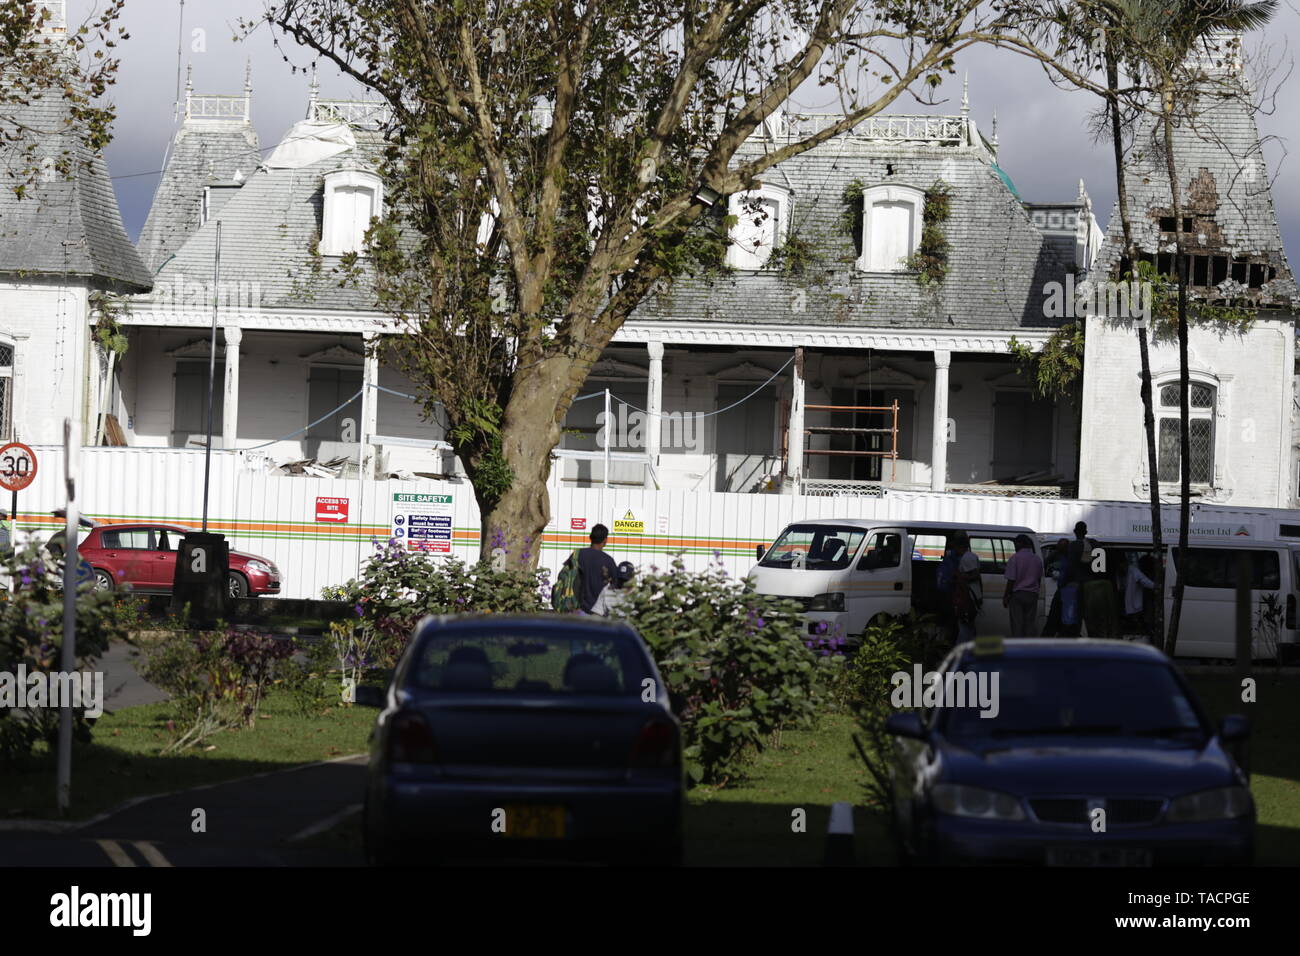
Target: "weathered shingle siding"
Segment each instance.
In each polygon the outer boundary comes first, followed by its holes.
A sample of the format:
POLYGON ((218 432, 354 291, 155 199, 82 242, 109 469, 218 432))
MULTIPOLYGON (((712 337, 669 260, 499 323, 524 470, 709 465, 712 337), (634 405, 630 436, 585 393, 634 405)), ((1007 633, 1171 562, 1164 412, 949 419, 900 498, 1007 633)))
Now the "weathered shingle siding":
MULTIPOLYGON (((1278 274, 1267 289, 1278 302, 1296 302, 1296 282, 1285 254, 1270 187, 1270 179, 1253 113, 1241 99, 1206 93, 1201 99, 1194 120, 1181 122, 1174 130, 1174 155, 1179 169, 1181 202, 1186 211, 1194 183, 1205 171, 1212 179, 1219 198, 1215 221, 1224 237, 1223 251, 1230 255, 1265 255, 1278 274)), ((1159 217, 1172 215, 1161 124, 1153 117, 1146 117, 1136 136, 1126 177, 1135 242, 1143 252, 1172 251, 1172 242, 1160 248, 1159 217)), ((1122 224, 1116 202, 1097 264, 1098 273, 1116 275, 1123 252, 1122 224)))
POLYGON ((1043 316, 1044 284, 1061 280, 1070 269, 1032 223, 1022 205, 994 168, 971 150, 953 151, 931 146, 880 148, 868 156, 832 141, 765 173, 762 181, 794 191, 791 231, 816 246, 822 260, 801 277, 783 275, 771 270, 737 272, 716 277, 678 278, 667 293, 650 297, 634 314, 633 319, 844 326, 1009 329, 1060 324, 1043 316), (943 229, 950 244, 947 277, 939 285, 922 286, 914 274, 866 274, 857 269, 858 252, 853 237, 840 223, 846 208, 842 198, 845 187, 856 180, 866 185, 901 184, 925 190, 941 180, 950 186, 951 214, 943 229))
MULTIPOLYGON (((61 97, 51 92, 16 110, 13 118, 41 138, 35 160, 57 161, 64 149, 71 151, 72 165, 68 176, 40 173, 21 199, 16 196, 9 181, 0 188, 0 272, 87 276, 96 284, 119 286, 135 291, 149 288, 149 275, 126 234, 105 163, 79 143, 69 121, 68 103, 61 97)), ((15 170, 26 163, 16 147, 0 144, 0 166, 15 170)))
POLYGON ((151 272, 157 270, 200 226, 202 196, 205 186, 215 182, 230 182, 237 170, 249 177, 262 161, 257 134, 250 124, 242 123, 196 125, 187 123, 178 131, 162 178, 159 184, 138 243, 141 256, 151 272))

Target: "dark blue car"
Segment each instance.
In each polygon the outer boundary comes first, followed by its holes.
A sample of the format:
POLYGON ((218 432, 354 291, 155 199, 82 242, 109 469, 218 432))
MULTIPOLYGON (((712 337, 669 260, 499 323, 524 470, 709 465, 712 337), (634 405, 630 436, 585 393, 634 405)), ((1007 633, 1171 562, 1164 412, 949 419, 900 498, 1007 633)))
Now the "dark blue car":
POLYGON ((377 865, 486 858, 503 859, 541 856, 663 866, 680 862, 683 779, 680 726, 672 714, 665 686, 642 638, 627 624, 576 615, 525 616, 487 615, 427 619, 420 624, 385 695, 358 692, 358 702, 382 706, 372 737, 364 822, 367 857, 377 865))
POLYGON ((894 773, 895 817, 904 858, 918 862, 1095 866, 1191 865, 1247 865, 1253 860, 1256 813, 1245 772, 1230 751, 1248 736, 1246 718, 1231 715, 1216 729, 1184 679, 1161 652, 1148 645, 1103 640, 998 639, 957 646, 939 669, 947 692, 937 706, 890 715, 885 729, 896 738, 894 773), (982 706, 976 699, 981 680, 983 689, 996 689, 996 707, 982 706))

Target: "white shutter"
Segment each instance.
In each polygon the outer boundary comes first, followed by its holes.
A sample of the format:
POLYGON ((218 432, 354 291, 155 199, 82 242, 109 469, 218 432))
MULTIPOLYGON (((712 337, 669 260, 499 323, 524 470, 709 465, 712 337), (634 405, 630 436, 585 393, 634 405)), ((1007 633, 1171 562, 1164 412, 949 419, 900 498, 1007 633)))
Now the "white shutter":
POLYGON ((902 262, 913 250, 913 234, 914 208, 912 203, 901 201, 875 202, 871 211, 871 234, 869 238, 869 250, 868 271, 888 272, 903 270, 902 262))

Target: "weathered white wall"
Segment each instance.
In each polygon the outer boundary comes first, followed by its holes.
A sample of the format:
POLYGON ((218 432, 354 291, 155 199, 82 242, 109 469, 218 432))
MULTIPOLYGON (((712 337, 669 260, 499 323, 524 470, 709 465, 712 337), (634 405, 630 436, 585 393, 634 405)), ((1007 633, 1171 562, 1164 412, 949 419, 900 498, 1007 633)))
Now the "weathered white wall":
MULTIPOLYGON (((1224 334, 1193 326, 1189 338, 1189 369, 1194 381, 1199 378, 1218 387, 1218 402, 1215 421, 1215 479, 1213 493, 1202 500, 1246 507, 1289 507, 1292 503, 1292 443, 1294 355, 1294 331, 1290 321, 1262 319, 1246 335, 1224 334)), ((1082 468, 1079 497, 1124 501, 1146 499, 1146 447, 1140 391, 1140 362, 1135 331, 1127 324, 1112 324, 1095 315, 1087 321, 1083 406, 1082 468)), ((1150 360, 1153 381, 1179 373, 1177 342, 1161 342, 1151 345, 1150 360)), ((1175 485, 1167 487, 1170 497, 1178 493, 1175 485)))
POLYGON ((86 368, 89 358, 90 338, 88 288, 73 276, 64 281, 36 279, 0 282, 0 332, 15 341, 15 404, 13 418, 14 432, 25 443, 61 442, 64 417, 83 422, 87 412, 86 368))

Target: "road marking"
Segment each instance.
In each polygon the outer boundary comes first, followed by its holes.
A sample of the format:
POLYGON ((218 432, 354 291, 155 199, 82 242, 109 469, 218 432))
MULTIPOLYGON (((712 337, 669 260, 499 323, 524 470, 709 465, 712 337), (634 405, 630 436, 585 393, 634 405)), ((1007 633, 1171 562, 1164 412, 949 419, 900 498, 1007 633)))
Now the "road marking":
POLYGON ((340 811, 320 821, 309 826, 288 838, 288 842, 299 842, 330 829, 362 810, 362 804, 352 804, 340 811))
POLYGON ((135 863, 116 841, 104 839, 99 839, 95 841, 117 867, 136 867, 135 863))
POLYGON ((133 841, 133 844, 150 865, 154 867, 172 867, 172 865, 163 855, 152 842, 144 841, 133 841))

